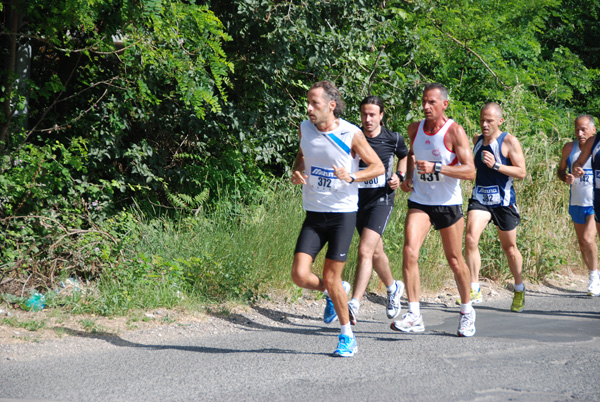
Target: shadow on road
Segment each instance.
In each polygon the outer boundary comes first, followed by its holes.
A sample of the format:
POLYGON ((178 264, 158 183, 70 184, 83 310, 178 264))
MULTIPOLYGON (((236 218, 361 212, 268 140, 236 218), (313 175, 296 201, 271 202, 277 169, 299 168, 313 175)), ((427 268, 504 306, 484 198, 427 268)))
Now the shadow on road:
MULTIPOLYGON (((562 296, 572 298, 584 299, 588 299, 590 297, 587 294, 580 291, 579 290, 569 289, 557 286, 547 281, 542 281, 543 285, 549 288, 560 292, 562 296)), ((554 294, 544 292, 533 292, 542 295, 549 296, 554 294)), ((531 291, 527 290, 527 294, 531 291)))
POLYGON ((117 335, 106 332, 98 332, 92 333, 60 327, 60 330, 65 332, 71 336, 75 336, 95 339, 104 341, 118 347, 141 348, 151 350, 175 350, 211 354, 247 353, 254 354, 254 353, 263 354, 284 354, 307 355, 330 355, 327 353, 320 353, 301 351, 288 349, 272 348, 245 349, 239 348, 221 348, 198 346, 166 345, 156 345, 132 342, 124 339, 117 335))
MULTIPOLYGON (((509 305, 506 307, 501 307, 479 304, 474 306, 477 311, 493 311, 501 313, 505 313, 508 315, 516 315, 520 316, 527 315, 532 315, 554 317, 560 316, 561 317, 565 317, 595 319, 600 319, 600 311, 581 311, 559 310, 550 310, 528 309, 526 304, 525 310, 519 313, 514 313, 509 310, 509 305)), ((458 311, 450 307, 439 306, 435 309, 450 313, 455 313, 458 311)), ((432 308, 430 305, 426 307, 432 308)))

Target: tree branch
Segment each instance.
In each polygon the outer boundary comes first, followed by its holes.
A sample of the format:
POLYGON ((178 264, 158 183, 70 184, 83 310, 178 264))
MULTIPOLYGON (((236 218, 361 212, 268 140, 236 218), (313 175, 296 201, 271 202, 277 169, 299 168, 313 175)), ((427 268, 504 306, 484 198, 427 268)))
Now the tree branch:
POLYGON ((49 128, 36 130, 32 129, 28 134, 28 137, 33 131, 42 132, 50 132, 57 131, 68 126, 73 123, 80 119, 97 105, 107 93, 109 89, 106 89, 102 95, 87 109, 83 111, 76 117, 61 126, 55 125, 49 128))
POLYGON ((364 89, 363 91, 363 95, 365 96, 371 93, 371 89, 373 84, 372 80, 378 66, 378 63, 385 48, 385 45, 383 45, 380 50, 375 61, 375 63, 370 73, 369 77, 365 86, 369 85, 368 86, 368 90, 366 94, 364 94, 364 89))
POLYGON ((510 88, 505 84, 503 82, 487 63, 486 63, 482 57, 464 43, 464 44, 454 37, 448 33, 443 31, 436 23, 436 28, 447 36, 453 41, 463 47, 469 52, 476 56, 480 61, 486 68, 496 79, 506 90, 510 88))

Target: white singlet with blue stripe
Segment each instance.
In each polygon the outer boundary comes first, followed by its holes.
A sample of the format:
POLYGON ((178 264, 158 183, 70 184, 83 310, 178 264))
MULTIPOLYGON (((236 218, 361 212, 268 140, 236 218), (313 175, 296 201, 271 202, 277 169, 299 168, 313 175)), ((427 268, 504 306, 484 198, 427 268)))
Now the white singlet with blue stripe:
MULTIPOLYGON (((570 205, 586 207, 593 206, 593 172, 591 158, 590 156, 582 167, 586 173, 579 178, 576 178, 574 182, 570 187, 570 205)), ((578 158, 581 152, 581 150, 577 141, 576 140, 567 161, 569 173, 572 173, 572 165, 578 158)))
POLYGON ((328 132, 320 132, 315 125, 308 120, 303 121, 300 126, 301 134, 300 146, 304 157, 304 164, 307 184, 303 185, 303 210, 314 212, 354 212, 358 210, 358 184, 348 182, 338 179, 334 172, 333 165, 337 167, 343 167, 350 173, 358 171, 359 157, 353 157, 351 149, 354 135, 361 130, 356 126, 340 118, 338 128, 328 132))
MULTIPOLYGON (((440 173, 417 174, 416 166, 413 175, 413 190, 409 196, 409 200, 422 205, 441 206, 462 205, 463 201, 462 192, 459 179, 453 178, 440 173)), ((455 165, 459 163, 455 153, 448 150, 444 142, 446 134, 451 125, 454 124, 454 120, 448 119, 442 128, 436 133, 432 134, 426 133, 423 128, 426 120, 422 120, 419 124, 418 129, 412 144, 412 149, 416 160, 422 160, 434 162, 440 162, 444 165, 455 165)))

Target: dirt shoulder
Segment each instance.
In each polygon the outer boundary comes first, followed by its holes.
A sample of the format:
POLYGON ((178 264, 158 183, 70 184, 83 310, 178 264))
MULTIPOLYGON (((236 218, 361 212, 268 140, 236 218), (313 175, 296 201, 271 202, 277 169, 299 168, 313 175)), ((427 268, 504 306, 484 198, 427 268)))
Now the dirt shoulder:
MULTIPOLYGON (((279 296, 271 295, 270 300, 264 300, 252 306, 227 304, 207 307, 201 311, 195 311, 158 309, 144 312, 133 313, 127 317, 106 317, 90 315, 70 315, 56 309, 45 309, 39 312, 31 312, 9 308, 5 305, 0 305, 0 340, 2 345, 12 345, 50 342, 54 344, 70 339, 110 338, 114 341, 122 341, 144 343, 160 338, 222 334, 256 328, 288 325, 290 319, 303 319, 321 317, 324 304, 323 300, 317 292, 306 291, 299 299, 292 303, 279 296)), ((526 283, 527 289, 550 293, 554 293, 557 288, 586 292, 588 281, 587 273, 565 271, 552 275, 542 283, 526 283)), ((454 306, 458 296, 454 283, 449 283, 440 290, 423 292, 421 299, 422 303, 433 303, 454 306)), ((487 281, 481 283, 484 300, 499 299, 511 299, 512 290, 510 285, 487 281)), ((368 293, 361 305, 361 313, 371 313, 380 309, 385 305, 385 293, 368 293)))

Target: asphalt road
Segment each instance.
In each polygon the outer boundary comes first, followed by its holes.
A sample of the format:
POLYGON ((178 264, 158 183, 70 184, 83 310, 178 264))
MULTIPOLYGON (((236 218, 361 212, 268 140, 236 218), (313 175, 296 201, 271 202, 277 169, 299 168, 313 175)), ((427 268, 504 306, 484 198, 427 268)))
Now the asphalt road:
MULTIPOLYGON (((600 401, 600 298, 590 298, 579 292, 557 289, 550 292, 527 291, 525 312, 519 314, 508 312, 510 300, 494 300, 477 305, 477 332, 474 338, 457 338, 458 308, 432 303, 422 305, 426 329, 423 334, 403 334, 391 331, 383 307, 362 316, 354 329, 360 349, 354 358, 335 358, 330 356, 337 343, 338 324, 326 325, 316 317, 257 310, 257 314, 271 317, 274 325, 242 321, 242 329, 225 334, 171 337, 150 342, 138 342, 115 336, 85 338, 87 347, 47 354, 14 356, 16 346, 3 347, 0 351, 13 357, 0 356, 0 400, 93 401, 408 401, 600 401)), ((64 348, 69 348, 70 340, 61 340, 64 348)))

